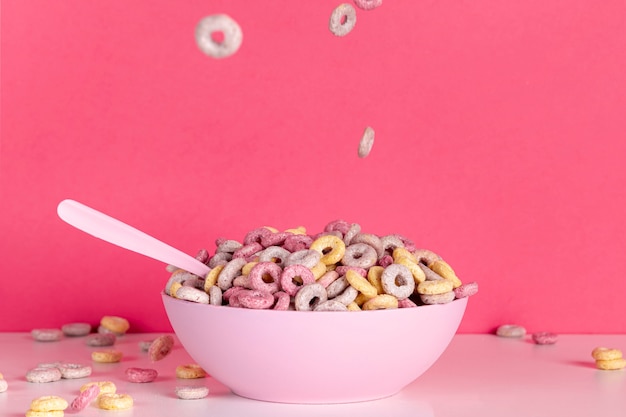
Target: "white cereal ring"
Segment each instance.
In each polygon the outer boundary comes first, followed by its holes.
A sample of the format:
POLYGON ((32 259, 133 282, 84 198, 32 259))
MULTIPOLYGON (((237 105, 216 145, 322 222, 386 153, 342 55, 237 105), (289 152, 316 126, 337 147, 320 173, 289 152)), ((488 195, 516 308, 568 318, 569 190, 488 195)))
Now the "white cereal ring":
POLYGON ((225 14, 216 14, 205 17, 196 25, 195 36, 197 44, 201 51, 214 58, 224 58, 232 55, 238 50, 242 43, 243 35, 241 28, 238 23, 229 16, 225 14), (214 36, 221 33, 224 39, 219 40, 214 36))
POLYGON ((190 400, 201 399, 207 397, 209 393, 209 388, 204 386, 179 386, 175 388, 175 392, 178 398, 186 400, 190 400))
POLYGON ((326 290, 322 285, 316 282, 311 284, 303 285, 296 294, 295 299, 295 308, 299 311, 313 311, 317 305, 327 301, 328 298, 326 290))
POLYGON ((383 270, 381 278, 381 283, 385 293, 395 296, 399 300, 408 298, 415 291, 415 281, 411 272, 406 266, 400 264, 394 263, 383 270))
POLYGON ((350 4, 344 3, 336 7, 332 12, 329 23, 329 28, 332 33, 337 36, 345 36, 353 29, 356 23, 356 10, 350 4))

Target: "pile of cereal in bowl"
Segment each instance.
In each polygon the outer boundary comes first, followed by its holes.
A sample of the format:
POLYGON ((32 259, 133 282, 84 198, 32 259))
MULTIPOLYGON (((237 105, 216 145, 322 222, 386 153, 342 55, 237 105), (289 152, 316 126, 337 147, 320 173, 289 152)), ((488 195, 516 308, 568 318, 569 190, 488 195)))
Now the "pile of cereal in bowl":
POLYGON ((356 311, 416 307, 421 305, 444 304, 473 295, 479 290, 476 282, 462 283, 450 265, 437 254, 427 249, 418 249, 412 241, 398 234, 381 236, 362 232, 359 224, 336 220, 326 225, 323 232, 311 236, 301 227, 281 232, 271 227, 262 227, 248 232, 242 240, 216 239, 216 252, 211 257, 206 250, 199 251, 195 258, 211 267, 210 271, 204 278, 171 266, 172 273, 165 287, 165 294, 175 298, 192 302, 222 306, 263 309, 309 311, 356 311))

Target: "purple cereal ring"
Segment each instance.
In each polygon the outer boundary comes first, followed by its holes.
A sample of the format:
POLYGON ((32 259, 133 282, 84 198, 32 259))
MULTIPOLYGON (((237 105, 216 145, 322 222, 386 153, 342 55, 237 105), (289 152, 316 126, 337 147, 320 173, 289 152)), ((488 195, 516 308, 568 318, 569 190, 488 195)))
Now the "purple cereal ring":
POLYGON ((439 294, 420 294, 420 298, 423 303, 431 305, 434 304, 445 304, 451 302, 455 299, 455 295, 454 291, 450 291, 445 293, 439 294))
POLYGON ((296 294, 294 302, 296 311, 313 311, 317 305, 326 301, 328 298, 326 290, 320 283, 313 283, 302 286, 296 294))
POLYGON ((315 306, 314 311, 347 311, 347 309, 346 305, 338 301, 334 300, 327 300, 319 303, 315 306))
POLYGON ((304 249, 291 253, 287 257, 283 265, 286 266, 297 264, 306 266, 308 268, 313 268, 320 262, 322 254, 316 250, 304 249))
POLYGON ((367 277, 367 273, 368 273, 367 269, 362 268, 354 266, 350 266, 340 265, 335 268, 335 271, 341 276, 345 275, 346 274, 348 270, 352 270, 356 272, 360 275, 364 277, 367 277))
POLYGON ((290 306, 291 298, 286 292, 282 291, 279 291, 273 294, 275 301, 274 305, 271 309, 278 310, 288 310, 289 306, 290 306))
POLYGON ((250 287, 254 290, 272 294, 280 290, 280 285, 282 269, 280 266, 273 262, 266 262, 258 262, 250 271, 249 275, 250 283, 250 287))
POLYGON ((317 281, 319 283, 326 288, 336 280, 339 278, 339 274, 335 271, 328 271, 322 275, 317 281))
POLYGON ((558 335, 554 333, 548 332, 537 332, 532 334, 532 338, 535 343, 541 345, 545 345, 554 344, 556 343, 558 339, 558 335))
POLYGON ((327 297, 332 299, 342 293, 346 288, 350 286, 350 285, 345 276, 341 276, 326 287, 327 297))
POLYGON ((304 285, 310 284, 316 282, 315 277, 309 268, 303 265, 293 264, 295 265, 290 265, 284 268, 280 276, 280 285, 285 293, 291 296, 295 296, 299 289, 304 285))
POLYGON ((438 260, 443 259, 438 255, 430 250, 424 249, 417 249, 412 252, 416 259, 418 263, 429 265, 438 260))
POLYGON ((396 235, 388 235, 381 237, 381 242, 383 246, 384 252, 391 255, 394 249, 398 247, 404 247, 404 244, 400 238, 396 235))
POLYGON ((263 247, 267 248, 271 246, 279 246, 283 245, 286 239, 293 234, 288 232, 275 232, 277 233, 272 233, 265 235, 261 236, 261 242, 260 242, 263 247))
POLYGON ((283 244, 283 248, 293 253, 294 252, 306 249, 308 249, 313 241, 313 238, 310 236, 302 234, 298 235, 291 235, 286 238, 283 244))
POLYGON ((232 286, 233 281, 235 277, 241 275, 241 269, 246 265, 247 261, 242 258, 234 258, 226 264, 218 276, 217 283, 218 287, 223 291, 225 291, 232 286))
POLYGON ((381 282, 384 292, 395 297, 399 300, 408 298, 415 291, 415 281, 411 272, 406 266, 394 263, 385 268, 382 273, 381 282))
POLYGON ((270 246, 262 250, 259 254, 259 262, 271 262, 275 263, 281 267, 283 267, 287 257, 292 253, 285 248, 278 246, 270 246))
POLYGON ((383 257, 379 258, 378 263, 378 265, 383 267, 384 268, 394 263, 394 260, 392 256, 387 254, 386 253, 383 257))
POLYGON ((339 219, 328 223, 325 227, 324 230, 326 232, 339 231, 342 235, 342 236, 346 234, 349 230, 351 226, 349 222, 339 219))
POLYGON ((71 410, 76 412, 81 411, 86 408, 89 404, 97 398, 100 393, 100 388, 98 384, 92 384, 85 389, 81 391, 79 395, 73 400, 70 406, 71 410))
POLYGON ((85 342, 87 346, 96 347, 103 347, 110 346, 114 345, 117 339, 116 335, 112 333, 94 333, 96 334, 91 334, 87 336, 85 342))
POLYGON ((417 307, 417 304, 414 302, 409 298, 405 298, 405 299, 398 300, 398 308, 410 308, 417 307))
POLYGON ((195 259, 205 264, 208 262, 209 258, 209 254, 207 250, 205 249, 201 249, 196 253, 195 258, 195 259))
POLYGON ((274 298, 272 294, 268 292, 256 290, 243 290, 236 296, 237 300, 242 307, 252 309, 269 309, 274 303, 274 298))
POLYGON ((249 231, 245 236, 243 242, 244 245, 249 245, 255 243, 259 243, 257 244, 261 245, 262 238, 272 233, 270 230, 264 227, 262 227, 249 231))
POLYGON ((346 266, 352 266, 367 269, 375 265, 376 265, 378 259, 375 249, 368 245, 363 243, 355 243, 346 247, 345 252, 341 260, 341 263, 346 266))
POLYGON ((363 10, 372 10, 382 5, 383 1, 384 0, 354 0, 355 5, 359 8, 363 10))
POLYGON ((131 367, 126 369, 125 374, 128 381, 135 383, 144 383, 153 382, 157 378, 158 374, 157 370, 148 368, 131 367))
POLYGON ((385 254, 383 244, 380 238, 376 235, 368 233, 358 233, 351 241, 352 244, 357 243, 363 243, 367 244, 375 249, 378 259, 382 258, 385 254))
POLYGON ((60 328, 65 336, 74 337, 85 336, 91 333, 92 325, 88 323, 80 322, 73 323, 69 323, 65 324, 60 328))
POLYGON ((457 299, 458 298, 463 298, 468 297, 474 295, 478 292, 478 286, 477 282, 469 282, 471 283, 466 283, 454 289, 455 294, 457 299))
POLYGON ((214 268, 219 265, 224 265, 230 261, 231 259, 232 261, 233 254, 229 252, 219 252, 212 256, 209 261, 208 265, 210 268, 214 268))
POLYGON ((264 249, 263 246, 257 242, 253 242, 242 247, 233 253, 232 257, 233 259, 240 258, 247 259, 264 249))
POLYGON ((345 245, 347 246, 351 244, 353 239, 356 235, 360 233, 361 229, 361 226, 357 223, 353 223, 345 234, 344 233, 343 240, 345 245))

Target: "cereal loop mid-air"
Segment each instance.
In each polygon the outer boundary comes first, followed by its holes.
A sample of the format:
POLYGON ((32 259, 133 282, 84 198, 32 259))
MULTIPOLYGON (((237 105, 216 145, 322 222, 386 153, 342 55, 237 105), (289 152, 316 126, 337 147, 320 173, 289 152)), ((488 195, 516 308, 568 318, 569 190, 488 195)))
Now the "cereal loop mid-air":
POLYGON ((216 14, 205 17, 196 25, 195 36, 197 44, 201 51, 214 58, 224 58, 232 55, 238 50, 242 43, 243 35, 241 28, 238 23, 229 16, 225 14, 216 14))
POLYGON ((356 10, 350 4, 344 3, 336 7, 332 12, 329 23, 329 30, 336 36, 344 36, 351 32, 356 23, 356 10))

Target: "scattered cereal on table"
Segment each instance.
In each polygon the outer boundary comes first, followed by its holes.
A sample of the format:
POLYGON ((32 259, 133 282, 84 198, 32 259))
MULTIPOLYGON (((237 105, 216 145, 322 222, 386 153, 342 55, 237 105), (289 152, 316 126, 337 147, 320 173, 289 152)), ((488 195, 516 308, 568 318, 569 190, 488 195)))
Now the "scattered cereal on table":
POLYGON ((209 388, 204 386, 175 386, 175 392, 178 398, 186 400, 190 400, 201 399, 207 397, 209 393, 209 388))
POLYGON ((126 394, 118 393, 105 393, 98 396, 97 400, 97 404, 99 408, 106 410, 124 410, 129 409, 133 407, 133 399, 130 395, 126 394))
POLYGON ((125 334, 129 330, 130 326, 128 320, 122 317, 114 316, 105 316, 102 317, 98 331, 102 333, 111 332, 119 336, 125 334))
POLYGON ((620 370, 626 368, 626 359, 623 358, 621 350, 615 348, 597 347, 592 350, 592 357, 594 358, 597 368, 601 370, 620 370))
POLYGON ((558 335, 554 333, 548 332, 536 332, 532 334, 532 339, 536 344, 541 345, 549 345, 554 344, 556 343, 558 339, 558 335))
POLYGON ((151 344, 148 350, 148 354, 153 362, 159 361, 169 355, 172 350, 174 343, 174 338, 170 335, 163 335, 156 338, 151 344))
POLYGON ((193 379, 202 378, 206 377, 206 373, 199 365, 195 364, 186 364, 184 365, 180 365, 176 367, 176 377, 182 379, 193 379))
POLYGON ((63 337, 63 333, 61 329, 51 328, 47 328, 43 329, 32 329, 31 334, 34 340, 41 342, 49 342, 60 341, 63 337))
POLYGON ((91 324, 87 323, 79 322, 69 323, 62 325, 61 329, 64 335, 70 337, 78 337, 85 336, 91 333, 92 328, 91 324))
POLYGON ((125 374, 128 380, 128 381, 136 383, 144 383, 153 382, 157 378, 158 372, 154 369, 146 368, 132 367, 126 369, 125 374))
POLYGON ((115 350, 105 350, 101 351, 94 351, 91 353, 92 361, 100 363, 116 363, 121 361, 123 354, 121 351, 115 350))
POLYGON ((522 326, 514 324, 505 324, 498 327, 496 331, 496 335, 501 337, 512 338, 523 338, 526 334, 526 329, 522 326))

